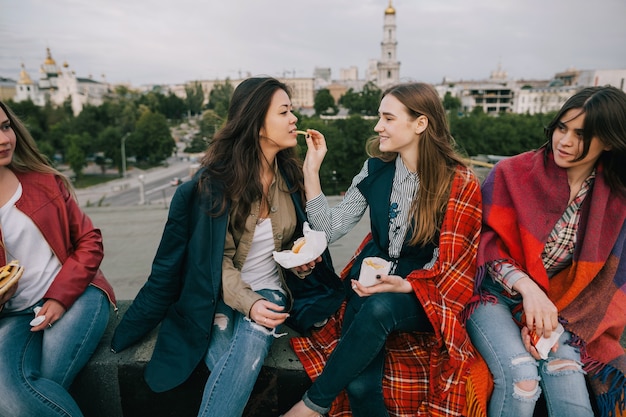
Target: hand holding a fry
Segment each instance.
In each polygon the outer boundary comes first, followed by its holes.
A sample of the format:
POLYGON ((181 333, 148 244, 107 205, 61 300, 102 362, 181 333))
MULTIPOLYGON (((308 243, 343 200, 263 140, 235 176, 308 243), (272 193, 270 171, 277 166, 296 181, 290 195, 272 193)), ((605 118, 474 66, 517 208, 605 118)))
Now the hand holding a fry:
POLYGON ((319 172, 323 161, 327 151, 326 142, 323 134, 316 130, 312 129, 308 129, 305 137, 307 145, 307 152, 304 160, 303 169, 307 201, 317 196, 322 192, 319 176, 319 172))

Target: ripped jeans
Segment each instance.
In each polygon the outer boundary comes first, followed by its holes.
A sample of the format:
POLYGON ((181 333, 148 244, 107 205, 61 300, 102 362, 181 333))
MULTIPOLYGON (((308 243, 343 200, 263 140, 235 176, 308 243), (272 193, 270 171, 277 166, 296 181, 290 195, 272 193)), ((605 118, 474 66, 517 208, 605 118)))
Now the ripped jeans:
POLYGON ((578 349, 564 343, 572 337, 566 330, 560 337, 557 352, 550 351, 548 360, 536 360, 526 350, 523 344, 519 327, 514 321, 511 311, 517 304, 521 302, 521 298, 512 299, 500 294, 494 286, 499 284, 484 282, 483 287, 498 298, 498 303, 481 303, 471 315, 466 325, 471 340, 486 362, 493 376, 494 388, 489 404, 488 416, 517 417, 532 417, 536 402, 543 392, 549 415, 555 417, 592 417, 593 413, 578 349), (524 385, 530 382, 530 387, 524 385))
MULTIPOLYGON (((205 363, 211 372, 205 387, 198 417, 240 417, 243 413, 246 405, 265 359, 276 336, 276 332, 255 323, 239 312, 228 306, 221 300, 217 307, 209 348, 205 357, 205 363)), ((278 305, 286 306, 286 295, 276 290, 259 290, 258 293, 268 300, 278 305)))

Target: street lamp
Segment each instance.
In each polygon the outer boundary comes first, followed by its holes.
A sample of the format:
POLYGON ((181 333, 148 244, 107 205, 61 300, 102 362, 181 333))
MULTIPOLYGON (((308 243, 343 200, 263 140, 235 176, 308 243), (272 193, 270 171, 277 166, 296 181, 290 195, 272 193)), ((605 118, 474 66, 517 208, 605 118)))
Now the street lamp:
POLYGON ((130 132, 127 132, 121 139, 121 144, 122 174, 122 178, 126 178, 126 157, 125 146, 125 142, 127 138, 130 134, 130 132))

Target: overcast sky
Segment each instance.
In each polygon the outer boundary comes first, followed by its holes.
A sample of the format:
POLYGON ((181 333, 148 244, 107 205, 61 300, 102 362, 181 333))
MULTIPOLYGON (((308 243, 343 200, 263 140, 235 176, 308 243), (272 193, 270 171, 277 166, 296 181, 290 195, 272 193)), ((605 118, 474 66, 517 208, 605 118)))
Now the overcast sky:
MULTIPOLYGON (((335 80, 341 68, 359 67, 359 78, 364 78, 369 60, 380 59, 384 12, 389 0, 0 0, 0 76, 18 80, 21 63, 35 79, 49 46, 58 65, 67 62, 80 78, 92 74, 98 81, 103 73, 109 82, 128 82, 136 86, 153 83, 183 83, 191 80, 237 78, 248 74, 257 75, 311 77, 315 67, 330 67, 335 80)), ((499 65, 513 79, 551 79, 555 73, 573 67, 579 69, 626 69, 626 0, 392 0, 396 13, 398 52, 401 79, 439 83, 443 78, 473 80, 486 79, 499 65)))

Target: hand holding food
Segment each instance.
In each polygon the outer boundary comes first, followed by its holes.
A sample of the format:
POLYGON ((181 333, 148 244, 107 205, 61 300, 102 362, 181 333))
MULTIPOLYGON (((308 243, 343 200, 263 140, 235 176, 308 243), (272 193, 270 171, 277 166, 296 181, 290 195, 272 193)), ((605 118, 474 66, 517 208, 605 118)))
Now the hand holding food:
POLYGON ((296 240, 291 248, 278 252, 274 250, 273 255, 274 259, 284 268, 288 269, 309 265, 306 269, 310 269, 314 267, 316 261, 321 255, 327 247, 326 234, 322 231, 317 231, 311 230, 308 222, 304 222, 303 227, 303 236, 296 240))
POLYGON ((1 268, 0 269, 0 295, 5 294, 10 288, 14 286, 21 277, 23 273, 24 267, 19 265, 19 261, 13 260, 1 268))

